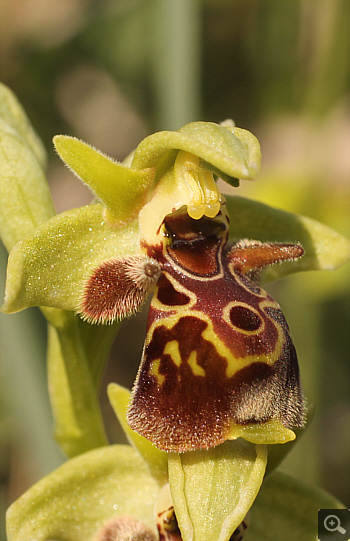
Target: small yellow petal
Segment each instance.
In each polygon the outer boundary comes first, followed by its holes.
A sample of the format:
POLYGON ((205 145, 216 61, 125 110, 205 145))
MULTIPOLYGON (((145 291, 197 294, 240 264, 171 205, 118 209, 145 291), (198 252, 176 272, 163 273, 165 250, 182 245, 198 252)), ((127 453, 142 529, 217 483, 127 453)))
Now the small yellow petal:
POLYGON ((283 425, 278 419, 272 419, 264 423, 245 425, 238 425, 236 424, 231 427, 229 439, 236 439, 241 437, 250 442, 257 444, 282 444, 294 440, 296 437, 295 433, 291 430, 283 426, 283 425))

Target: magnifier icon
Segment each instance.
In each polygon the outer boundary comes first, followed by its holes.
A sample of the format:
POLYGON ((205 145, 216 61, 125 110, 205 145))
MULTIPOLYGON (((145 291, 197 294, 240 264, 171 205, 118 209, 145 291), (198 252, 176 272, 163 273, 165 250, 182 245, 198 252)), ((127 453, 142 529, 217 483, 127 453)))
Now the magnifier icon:
POLYGON ((324 526, 328 531, 333 532, 337 531, 342 534, 346 534, 346 530, 341 526, 340 519, 335 515, 328 515, 324 520, 324 526))

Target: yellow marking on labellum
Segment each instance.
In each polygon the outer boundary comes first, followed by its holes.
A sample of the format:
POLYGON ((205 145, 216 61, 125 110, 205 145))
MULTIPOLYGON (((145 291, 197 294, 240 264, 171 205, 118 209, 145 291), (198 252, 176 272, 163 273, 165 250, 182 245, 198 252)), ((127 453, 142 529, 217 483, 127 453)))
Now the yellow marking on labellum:
MULTIPOLYGON (((244 367, 257 362, 266 364, 272 366, 278 359, 281 353, 284 341, 283 340, 284 337, 282 329, 276 326, 278 331, 278 337, 277 341, 276 346, 273 352, 269 354, 249 355, 243 358, 239 358, 239 367, 244 367)), ((232 362, 232 360, 228 360, 228 363, 225 376, 229 378, 235 374, 237 370, 237 360, 231 356, 236 362, 232 362)))
POLYGON ((188 152, 180 150, 175 161, 174 168, 175 179, 179 179, 184 180, 189 194, 190 203, 188 206, 187 211, 190 217, 197 220, 201 218, 205 215, 213 219, 220 211, 221 195, 214 180, 213 173, 201 165, 200 158, 188 152))
POLYGON ((179 345, 178 341, 174 340, 172 341, 167 343, 164 349, 164 353, 166 356, 166 354, 170 355, 171 358, 174 363, 179 367, 181 364, 182 360, 181 355, 179 349, 179 345))
POLYGON ((159 386, 160 386, 164 383, 165 379, 165 376, 159 372, 159 369, 161 360, 162 359, 158 358, 154 360, 151 365, 149 371, 150 375, 154 376, 157 380, 159 386))
MULTIPOLYGON (((242 280, 241 275, 237 272, 235 272, 234 267, 232 263, 229 264, 229 269, 232 274, 239 285, 241 285, 247 292, 251 293, 252 289, 247 283, 242 280)), ((255 284, 253 284, 254 288, 254 295, 258 297, 266 298, 267 294, 267 292, 259 286, 255 284)), ((251 281, 250 280, 246 278, 247 281, 251 283, 251 281)))
POLYGON ((258 423, 243 425, 232 423, 228 437, 228 439, 234 440, 241 437, 252 443, 259 444, 282 444, 294 440, 296 437, 295 433, 291 430, 283 426, 282 422, 277 419, 270 419, 269 421, 258 423))
POLYGON ((279 305, 276 301, 266 298, 259 302, 259 308, 262 310, 266 309, 264 308, 269 308, 281 310, 280 306, 279 305))
MULTIPOLYGON (((245 335, 252 335, 259 334, 263 332, 265 328, 265 320, 262 318, 257 310, 247 303, 237 301, 233 301, 228 303, 223 310, 223 318, 230 327, 245 335), (253 319, 256 315, 257 328, 252 328, 251 330, 242 328, 242 326, 237 326, 233 324, 231 314, 231 309, 235 307, 242 308, 242 310, 246 310, 248 315, 251 314, 253 319)), ((251 325, 252 327, 255 325, 251 325)))
POLYGON ((195 350, 191 352, 191 353, 188 360, 188 364, 190 367, 192 371, 195 376, 200 376, 205 377, 206 375, 205 370, 198 364, 197 359, 197 351, 195 350))
MULTIPOLYGON (((233 376, 238 370, 247 366, 254 362, 258 362, 272 365, 277 361, 281 353, 284 342, 284 335, 282 327, 273 320, 269 318, 276 328, 278 333, 278 337, 274 351, 268 354, 248 355, 244 357, 236 358, 220 339, 214 331, 211 320, 201 312, 193 311, 190 314, 200 318, 208 323, 208 327, 202 333, 203 338, 212 342, 220 356, 227 359, 226 377, 229 378, 233 376)), ((278 305, 268 301, 264 301, 260 304, 276 308, 278 305)))
MULTIPOLYGON (((146 341, 146 346, 151 343, 155 329, 159 327, 163 326, 170 330, 175 326, 183 315, 188 315, 192 317, 196 317, 207 323, 207 327, 202 333, 202 337, 206 340, 210 341, 215 348, 218 354, 227 360, 226 377, 230 378, 239 370, 253 363, 264 363, 272 366, 278 359, 281 353, 284 341, 283 329, 275 322, 271 320, 276 327, 278 332, 278 337, 275 350, 268 354, 261 353, 256 355, 248 355, 244 357, 235 357, 227 346, 223 342, 215 332, 213 326, 211 319, 204 313, 196 310, 191 310, 179 315, 179 313, 173 314, 166 318, 154 321, 148 331, 146 341)), ((177 341, 171 341, 165 346, 164 353, 169 353, 175 364, 178 366, 177 362, 181 362, 181 358, 177 341)), ((276 307, 272 302, 270 305, 276 307)))

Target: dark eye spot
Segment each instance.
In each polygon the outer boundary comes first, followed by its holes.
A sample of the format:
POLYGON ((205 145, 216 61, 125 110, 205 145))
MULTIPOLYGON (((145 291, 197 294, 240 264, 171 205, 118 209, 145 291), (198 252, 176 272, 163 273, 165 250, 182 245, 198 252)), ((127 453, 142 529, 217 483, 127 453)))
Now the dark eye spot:
POLYGON ((254 312, 248 308, 239 305, 237 306, 233 306, 230 311, 230 320, 233 325, 238 328, 247 331, 254 331, 258 329, 261 325, 261 318, 254 312))
POLYGON ((178 306, 185 305, 190 303, 190 297, 183 293, 176 290, 167 278, 163 274, 159 281, 158 286, 158 290, 157 297, 160 302, 165 305, 170 306, 178 306))

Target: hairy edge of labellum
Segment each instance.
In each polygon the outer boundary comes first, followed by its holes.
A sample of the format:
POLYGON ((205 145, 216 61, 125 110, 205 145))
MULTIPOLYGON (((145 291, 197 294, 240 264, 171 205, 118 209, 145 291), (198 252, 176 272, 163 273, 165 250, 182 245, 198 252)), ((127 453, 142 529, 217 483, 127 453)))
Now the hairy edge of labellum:
POLYGON ((104 262, 94 270, 86 284, 82 295, 82 299, 77 311, 83 319, 91 323, 111 324, 116 320, 129 316, 136 312, 143 304, 147 294, 159 279, 161 272, 161 266, 157 261, 147 256, 127 256, 113 259, 104 262))
POLYGON ((126 516, 122 516, 118 517, 114 517, 102 526, 102 527, 93 541, 156 541, 157 539, 155 535, 148 527, 138 520, 132 517, 126 516))

